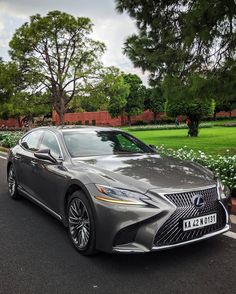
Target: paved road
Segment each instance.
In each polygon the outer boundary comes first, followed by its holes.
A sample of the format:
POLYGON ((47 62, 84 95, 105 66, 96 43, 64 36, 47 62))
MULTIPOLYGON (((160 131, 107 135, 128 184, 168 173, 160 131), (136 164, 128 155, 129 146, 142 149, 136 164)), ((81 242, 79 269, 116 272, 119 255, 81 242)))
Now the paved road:
POLYGON ((88 258, 81 256, 75 251, 70 242, 65 228, 55 219, 27 200, 14 201, 8 197, 5 175, 6 161, 0 158, 0 293, 5 294, 12 293, 16 294, 41 293, 46 294, 63 293, 68 294, 85 293, 117 293, 121 294, 128 293, 192 293, 215 293, 236 293, 236 240, 230 237, 222 236, 186 247, 148 254, 136 255, 111 255, 102 253, 92 258, 88 258))

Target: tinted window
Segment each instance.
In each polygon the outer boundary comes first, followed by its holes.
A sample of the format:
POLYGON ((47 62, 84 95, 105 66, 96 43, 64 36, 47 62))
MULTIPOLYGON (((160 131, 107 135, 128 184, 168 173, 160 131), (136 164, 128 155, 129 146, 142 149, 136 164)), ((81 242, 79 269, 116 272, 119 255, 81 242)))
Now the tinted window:
POLYGON ((34 152, 38 150, 39 148, 39 143, 42 133, 42 131, 34 131, 24 137, 23 138, 21 142, 21 145, 26 149, 34 152))
POLYGON ((55 135, 51 132, 45 132, 43 136, 43 137, 42 141, 40 145, 40 149, 50 149, 51 153, 52 156, 56 158, 62 157, 61 156, 61 154, 59 146, 55 135))
POLYGON ((153 152, 146 145, 137 139, 127 134, 122 132, 110 131, 96 131, 84 132, 86 131, 78 132, 73 131, 71 132, 64 132, 64 140, 69 152, 72 157, 100 155, 107 155, 127 153, 148 153, 153 152))

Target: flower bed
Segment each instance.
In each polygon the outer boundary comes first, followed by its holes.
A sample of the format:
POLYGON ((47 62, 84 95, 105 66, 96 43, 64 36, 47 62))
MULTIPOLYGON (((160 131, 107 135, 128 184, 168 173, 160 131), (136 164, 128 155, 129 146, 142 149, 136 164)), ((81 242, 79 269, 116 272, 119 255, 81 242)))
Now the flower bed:
POLYGON ((157 147, 159 152, 168 156, 171 156, 182 160, 186 160, 195 161, 208 168, 213 171, 216 175, 220 177, 221 181, 229 187, 232 191, 236 189, 236 155, 227 154, 228 152, 224 155, 217 155, 215 156, 206 154, 200 150, 197 152, 190 149, 190 150, 185 146, 177 150, 174 150, 170 148, 166 148, 162 145, 157 147))
POLYGON ((4 132, 0 132, 0 146, 7 148, 10 148, 16 145, 19 140, 23 134, 23 132, 18 131, 14 132, 10 132, 6 131, 4 132))
MULTIPOLYGON (((162 124, 157 125, 151 125, 137 126, 133 126, 126 128, 130 131, 134 131, 155 130, 164 130, 181 129, 188 129, 187 125, 185 124, 181 124, 178 126, 174 124, 162 124)), ((200 128, 209 128, 213 127, 213 125, 208 123, 201 123, 200 126, 200 128)))

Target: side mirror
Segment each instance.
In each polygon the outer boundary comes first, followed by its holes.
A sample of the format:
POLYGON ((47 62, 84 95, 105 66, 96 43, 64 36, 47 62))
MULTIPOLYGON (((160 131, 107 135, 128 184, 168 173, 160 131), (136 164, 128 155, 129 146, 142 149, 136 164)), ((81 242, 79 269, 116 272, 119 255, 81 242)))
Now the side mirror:
POLYGON ((39 159, 46 160, 47 160, 53 163, 57 163, 57 160, 51 155, 50 150, 51 149, 41 149, 43 150, 39 150, 34 153, 34 156, 39 159))
POLYGON ((152 150, 157 151, 157 147, 154 145, 150 144, 149 146, 152 150))

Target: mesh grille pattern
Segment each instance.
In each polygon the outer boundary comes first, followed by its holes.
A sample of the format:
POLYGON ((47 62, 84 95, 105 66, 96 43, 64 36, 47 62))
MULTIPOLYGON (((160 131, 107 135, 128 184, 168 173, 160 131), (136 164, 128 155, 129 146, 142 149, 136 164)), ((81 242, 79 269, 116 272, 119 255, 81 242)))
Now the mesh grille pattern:
POLYGON ((218 200, 217 189, 215 188, 211 188, 205 190, 165 195, 165 197, 174 203, 177 207, 176 211, 172 215, 164 224, 160 229, 157 234, 153 243, 157 246, 173 245, 174 244, 184 242, 198 238, 210 233, 223 229, 226 223, 226 215, 224 209, 218 200), (187 231, 183 231, 183 219, 187 219, 204 215, 213 213, 217 213, 217 223, 212 225, 201 228, 191 230, 187 231), (204 198, 206 204, 203 208, 199 209, 195 207, 192 203, 192 197, 197 194, 201 194, 204 198))
POLYGON ((218 197, 217 191, 216 187, 215 187, 208 189, 199 191, 189 192, 182 193, 172 194, 165 195, 166 198, 175 204, 178 208, 181 207, 191 207, 193 206, 192 201, 193 196, 198 195, 202 195, 206 203, 210 202, 217 201, 218 197))

